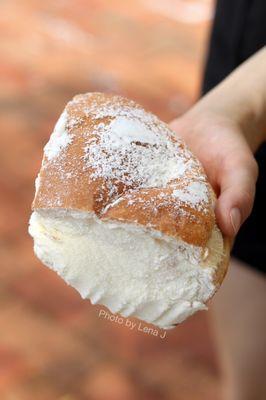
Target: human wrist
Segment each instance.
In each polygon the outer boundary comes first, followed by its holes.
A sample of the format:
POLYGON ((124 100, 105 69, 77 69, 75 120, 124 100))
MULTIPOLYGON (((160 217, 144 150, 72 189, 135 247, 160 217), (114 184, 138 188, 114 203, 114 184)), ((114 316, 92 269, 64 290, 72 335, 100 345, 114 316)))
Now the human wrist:
POLYGON ((263 97, 248 95, 248 90, 242 87, 239 90, 239 84, 238 79, 234 80, 229 80, 219 85, 207 94, 186 113, 186 118, 196 121, 200 124, 205 123, 211 120, 221 121, 237 128, 243 135, 252 151, 254 152, 266 138, 266 106, 263 102, 263 97))
POLYGON ((252 150, 255 152, 260 145, 265 141, 266 137, 266 127, 265 122, 262 117, 263 113, 259 112, 257 107, 250 105, 250 109, 243 109, 241 113, 239 114, 237 122, 243 134, 252 150))
POLYGON ((265 46, 253 56, 241 65, 234 71, 222 82, 207 95, 205 101, 206 105, 211 109, 215 109, 218 114, 224 115, 224 117, 229 118, 237 124, 247 141, 253 151, 257 149, 262 142, 266 140, 266 50, 265 46))

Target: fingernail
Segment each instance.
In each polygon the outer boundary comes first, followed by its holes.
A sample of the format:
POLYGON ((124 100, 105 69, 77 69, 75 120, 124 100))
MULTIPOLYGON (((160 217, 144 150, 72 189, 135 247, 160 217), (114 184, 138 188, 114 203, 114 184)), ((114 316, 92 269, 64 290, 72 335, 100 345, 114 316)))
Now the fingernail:
POLYGON ((238 232, 240 227, 241 221, 241 214, 239 209, 237 208, 233 208, 230 213, 230 217, 232 226, 234 230, 234 231, 235 236, 238 232))

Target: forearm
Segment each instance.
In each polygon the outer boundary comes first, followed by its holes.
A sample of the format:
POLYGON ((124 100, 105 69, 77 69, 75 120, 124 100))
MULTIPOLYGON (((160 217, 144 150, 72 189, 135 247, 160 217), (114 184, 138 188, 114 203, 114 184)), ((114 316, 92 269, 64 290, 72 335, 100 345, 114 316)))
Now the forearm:
POLYGON ((228 77, 205 96, 192 108, 191 112, 202 112, 210 114, 215 113, 232 120, 241 127, 241 129, 253 151, 266 139, 266 47, 263 48, 239 67, 232 73, 228 77))

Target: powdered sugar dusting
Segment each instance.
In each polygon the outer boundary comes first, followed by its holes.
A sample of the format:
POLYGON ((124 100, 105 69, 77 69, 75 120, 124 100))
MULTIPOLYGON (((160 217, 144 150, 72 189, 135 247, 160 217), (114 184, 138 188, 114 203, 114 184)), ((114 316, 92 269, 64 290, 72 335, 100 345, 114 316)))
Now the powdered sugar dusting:
POLYGON ((39 173, 36 178, 35 181, 35 190, 38 191, 40 186, 40 173, 39 173))
MULTIPOLYGON (((43 174, 47 179, 46 188, 50 181, 60 182, 61 191, 54 191, 53 196, 46 196, 46 192, 40 192, 39 199, 43 202, 59 205, 59 199, 65 199, 71 191, 73 200, 77 196, 82 197, 81 193, 90 189, 93 180, 98 182, 92 188, 98 188, 93 195, 93 201, 97 202, 96 212, 99 217, 103 216, 108 209, 117 205, 117 200, 122 197, 128 203, 122 203, 132 208, 141 203, 143 209, 152 210, 153 215, 159 214, 163 208, 171 207, 174 213, 174 219, 184 217, 193 220, 194 216, 186 207, 180 206, 180 201, 207 215, 209 209, 210 201, 209 188, 206 177, 199 162, 188 149, 182 139, 178 138, 168 126, 151 113, 146 111, 134 102, 118 96, 110 96, 97 93, 90 93, 77 96, 69 102, 55 127, 49 142, 45 147, 45 156, 43 166, 43 174), (76 147, 74 151, 70 146, 76 147)), ((158 228, 155 221, 153 228, 158 228)))
POLYGON ((110 140, 113 146, 118 146, 116 147, 122 146, 125 144, 130 144, 133 142, 147 143, 152 145, 156 145, 157 141, 156 136, 153 131, 149 129, 142 123, 138 119, 130 120, 125 117, 120 117, 113 119, 109 126, 110 140))
POLYGON ((46 156, 49 161, 50 161, 59 155, 61 151, 67 147, 72 141, 72 135, 68 133, 67 126, 68 116, 66 111, 64 111, 61 115, 55 126, 53 133, 52 133, 49 141, 46 145, 44 149, 45 156, 46 156))
POLYGON ((174 189, 172 195, 175 197, 180 201, 188 203, 192 205, 196 205, 202 202, 207 202, 208 200, 208 191, 205 183, 201 182, 192 182, 182 189, 174 189))
POLYGON ((191 155, 180 140, 173 138, 173 134, 167 125, 158 120, 155 116, 139 108, 122 105, 107 104, 94 106, 93 101, 90 108, 84 107, 85 115, 97 121, 103 118, 109 118, 108 122, 95 124, 95 136, 89 136, 84 149, 86 166, 93 169, 91 176, 95 179, 102 177, 106 180, 118 181, 129 187, 149 188, 154 187, 165 187, 172 181, 181 178, 187 171, 193 177, 198 169, 198 164, 195 159, 191 160, 191 155))

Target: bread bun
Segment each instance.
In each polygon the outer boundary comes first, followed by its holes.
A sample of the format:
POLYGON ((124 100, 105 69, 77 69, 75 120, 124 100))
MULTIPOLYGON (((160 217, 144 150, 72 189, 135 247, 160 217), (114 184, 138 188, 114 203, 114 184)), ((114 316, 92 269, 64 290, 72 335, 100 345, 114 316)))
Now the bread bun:
POLYGON ((200 163, 181 140, 167 125, 132 101, 118 96, 99 93, 89 93, 77 96, 69 102, 57 123, 48 143, 45 147, 42 166, 36 182, 36 189, 29 231, 33 237, 35 252, 42 262, 54 270, 69 284, 78 290, 83 298, 89 298, 92 303, 104 304, 113 312, 126 316, 134 316, 163 328, 169 328, 182 321, 197 310, 206 309, 206 304, 220 285, 225 275, 229 257, 229 243, 223 237, 215 222, 214 209, 215 196, 200 163))

